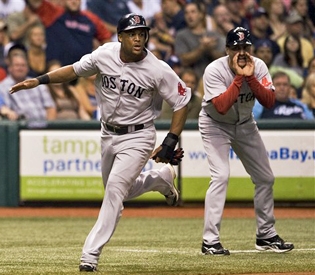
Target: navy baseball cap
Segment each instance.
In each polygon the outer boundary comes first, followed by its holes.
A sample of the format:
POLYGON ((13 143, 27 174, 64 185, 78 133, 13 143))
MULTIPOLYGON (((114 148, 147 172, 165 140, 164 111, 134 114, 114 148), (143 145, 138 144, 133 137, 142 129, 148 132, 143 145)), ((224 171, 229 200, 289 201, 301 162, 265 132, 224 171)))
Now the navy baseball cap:
POLYGON ((260 7, 258 9, 257 8, 253 14, 252 13, 252 18, 258 18, 262 16, 264 16, 268 17, 268 13, 267 12, 264 8, 260 7))
POLYGON ((236 27, 228 32, 226 39, 226 46, 245 45, 252 45, 252 43, 250 39, 250 34, 248 30, 246 28, 242 27, 236 27))
POLYGON ((261 39, 257 40, 254 44, 254 48, 257 49, 263 47, 271 48, 272 49, 273 47, 272 42, 268 39, 261 39))
POLYGON ((117 27, 117 32, 118 34, 123 31, 126 31, 137 28, 143 28, 149 31, 150 29, 151 28, 146 25, 146 22, 143 16, 134 13, 130 13, 122 17, 119 21, 117 27))

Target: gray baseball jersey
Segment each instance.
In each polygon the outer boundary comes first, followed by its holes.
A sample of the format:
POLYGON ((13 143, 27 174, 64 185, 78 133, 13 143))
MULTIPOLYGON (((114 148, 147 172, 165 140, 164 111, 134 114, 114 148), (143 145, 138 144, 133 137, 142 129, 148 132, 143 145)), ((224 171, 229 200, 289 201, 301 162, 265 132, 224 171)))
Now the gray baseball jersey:
POLYGON ((171 106, 174 111, 178 110, 186 105, 190 98, 190 89, 184 89, 185 85, 169 66, 164 62, 159 60, 148 50, 146 58, 139 62, 123 63, 119 58, 120 42, 112 42, 105 44, 90 54, 86 55, 78 62, 73 65, 75 72, 78 76, 89 76, 98 73, 96 80, 96 88, 102 120, 115 125, 130 125, 145 124, 160 116, 163 98, 171 106), (178 93, 173 93, 174 88, 178 89, 178 93))
MULTIPOLYGON (((262 140, 252 114, 255 98, 245 79, 241 87, 238 98, 225 115, 218 113, 211 101, 211 99, 218 96, 226 91, 233 81, 235 75, 229 67, 228 62, 228 55, 216 60, 207 66, 203 77, 204 83, 204 96, 199 119, 199 128, 208 160, 211 178, 210 185, 205 198, 205 216, 203 236, 204 243, 208 245, 212 245, 220 242, 219 234, 230 172, 229 160, 230 146, 235 151, 255 185, 255 191, 254 202, 256 214, 257 230, 256 234, 258 238, 266 238, 273 237, 276 233, 274 226, 275 221, 273 214, 273 195, 272 188, 274 181, 274 177, 270 166, 265 147, 262 140)), ((254 57, 255 67, 254 76, 267 88, 274 89, 268 69, 262 60, 254 57)), ((243 188, 242 183, 240 183, 240 188, 243 188)))
MULTIPOLYGON (((238 99, 225 115, 222 115, 217 112, 211 101, 212 98, 216 97, 225 91, 226 91, 233 81, 235 75, 228 66, 228 56, 225 56, 216 60, 208 65, 205 71, 203 79, 204 83, 204 98, 202 106, 208 115, 217 121, 230 124, 241 124, 243 123, 252 117, 252 110, 255 102, 254 100, 254 96, 247 83, 244 81, 241 87, 238 99)), ((255 65, 255 69, 254 76, 267 88, 274 89, 270 75, 267 67, 263 61, 255 57, 253 57, 255 65)))

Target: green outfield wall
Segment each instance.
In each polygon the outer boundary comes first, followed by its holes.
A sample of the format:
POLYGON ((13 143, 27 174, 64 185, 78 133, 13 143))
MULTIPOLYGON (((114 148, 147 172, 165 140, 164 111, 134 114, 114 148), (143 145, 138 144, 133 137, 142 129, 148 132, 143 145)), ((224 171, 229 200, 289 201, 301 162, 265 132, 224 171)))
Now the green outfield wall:
MULTIPOLYGON (((104 193, 100 173, 100 159, 99 137, 100 123, 96 121, 85 121, 21 122, 12 122, 1 120, 0 125, 0 206, 18 206, 29 201, 101 201, 104 193)), ((276 179, 274 187, 274 196, 276 201, 295 202, 315 202, 315 121, 287 120, 259 120, 258 126, 264 139, 276 179)), ((189 119, 181 136, 180 145, 185 149, 185 156, 181 166, 177 168, 177 183, 180 190, 182 202, 203 202, 210 181, 206 159, 199 135, 197 121, 189 119)), ((231 152, 231 174, 227 196, 227 201, 247 202, 253 200, 254 186, 236 156, 231 152)), ((157 145, 169 130, 169 121, 157 121, 156 125, 158 136, 157 145)), ((164 201, 160 193, 150 192, 139 197, 134 201, 164 201)), ((149 161, 144 170, 158 168, 155 163, 149 161)))

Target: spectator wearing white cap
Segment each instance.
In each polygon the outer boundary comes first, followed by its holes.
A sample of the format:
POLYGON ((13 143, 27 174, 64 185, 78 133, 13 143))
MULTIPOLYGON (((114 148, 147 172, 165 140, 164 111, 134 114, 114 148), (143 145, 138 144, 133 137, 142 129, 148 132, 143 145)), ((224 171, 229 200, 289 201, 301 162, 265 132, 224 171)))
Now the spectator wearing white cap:
POLYGON ((25 4, 24 0, 0 0, 0 19, 5 20, 10 13, 22 11, 24 8, 25 4))

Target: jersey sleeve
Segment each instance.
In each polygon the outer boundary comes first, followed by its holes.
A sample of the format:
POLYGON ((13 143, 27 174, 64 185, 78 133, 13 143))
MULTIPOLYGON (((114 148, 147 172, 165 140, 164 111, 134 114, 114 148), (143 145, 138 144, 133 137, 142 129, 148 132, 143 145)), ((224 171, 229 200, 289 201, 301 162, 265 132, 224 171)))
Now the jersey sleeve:
POLYGON ((158 91, 161 96, 167 103, 171 107, 173 111, 177 111, 187 105, 191 97, 191 90, 179 77, 164 61, 159 61, 161 62, 162 74, 163 76, 158 84, 158 91))
POLYGON ((272 78, 269 72, 267 65, 261 60, 257 58, 254 58, 255 62, 255 75, 258 81, 266 88, 274 91, 275 89, 272 82, 272 78))
POLYGON ((203 78, 204 92, 204 99, 207 103, 208 102, 213 98, 218 96, 226 91, 228 87, 224 81, 225 77, 220 74, 220 70, 216 68, 219 65, 215 63, 211 63, 206 67, 203 78))
POLYGON ((73 69, 77 76, 82 77, 88 77, 93 75, 97 73, 98 71, 94 61, 97 54, 97 50, 96 50, 90 54, 85 55, 78 61, 73 64, 73 69))

